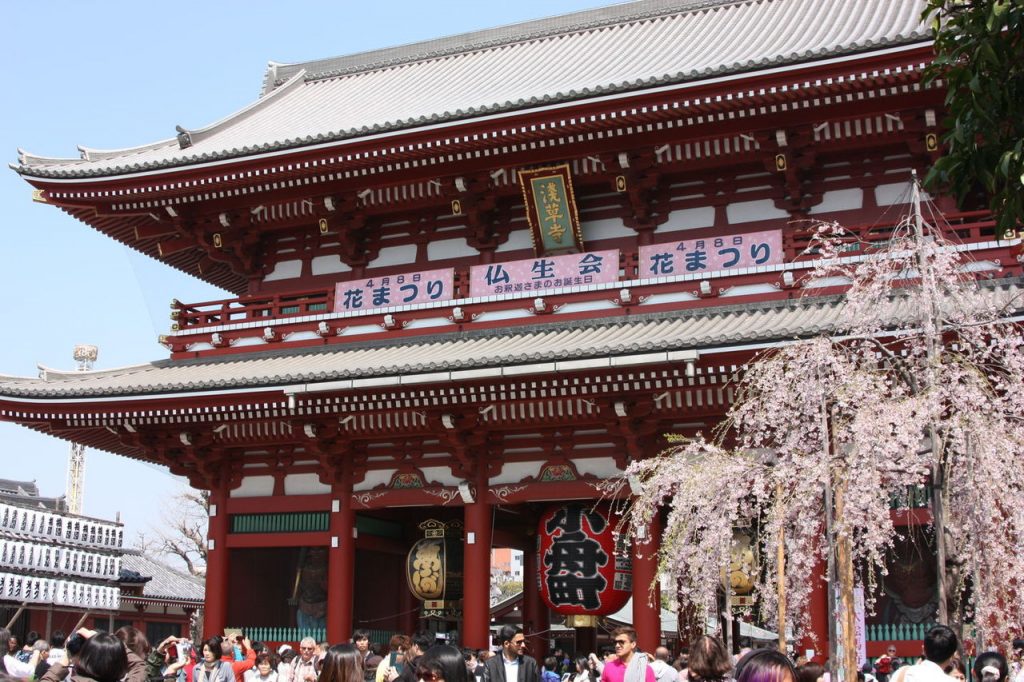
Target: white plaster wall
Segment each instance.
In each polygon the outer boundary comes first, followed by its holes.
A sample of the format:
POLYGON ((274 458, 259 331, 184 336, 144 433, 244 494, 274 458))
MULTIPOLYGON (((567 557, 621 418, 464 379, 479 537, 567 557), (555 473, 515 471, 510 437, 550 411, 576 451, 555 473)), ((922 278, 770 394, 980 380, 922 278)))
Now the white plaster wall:
POLYGON ((522 229, 510 232, 508 239, 496 248, 496 253, 520 250, 525 249, 532 249, 532 243, 528 229, 522 229))
MULTIPOLYGON (((617 309, 620 307, 609 298, 609 300, 594 300, 563 304, 554 314, 562 314, 589 311, 613 309, 617 309)), ((610 293, 610 297, 618 295, 610 293)))
POLYGON ((1001 266, 997 262, 987 260, 983 261, 970 261, 963 264, 957 269, 961 272, 981 272, 995 270, 999 270, 1001 266))
POLYGON ((477 250, 469 246, 465 238, 454 238, 444 240, 432 241, 427 244, 428 257, 431 261, 468 256, 473 257, 478 255, 477 250))
POLYGON ((527 299, 524 299, 523 308, 505 309, 481 313, 476 319, 480 320, 495 321, 509 319, 519 319, 523 318, 534 317, 535 313, 528 311, 526 307, 532 303, 527 299))
POLYGON ((421 329, 446 326, 456 324, 445 317, 432 317, 430 318, 418 318, 410 320, 404 329, 421 329))
POLYGON ((771 199, 764 199, 751 201, 730 203, 726 207, 727 220, 730 224, 734 224, 789 217, 788 213, 776 207, 771 199))
POLYGON ((340 256, 336 255, 315 256, 311 261, 311 271, 313 275, 317 275, 350 272, 352 268, 341 261, 340 256))
POLYGON ((259 345, 267 345, 267 342, 261 337, 245 337, 235 340, 231 347, 243 347, 259 345))
POLYGON ((346 336, 359 334, 376 333, 380 333, 385 330, 379 325, 375 324, 369 324, 367 325, 356 325, 348 327, 345 327, 339 330, 338 336, 346 336))
MULTIPOLYGON (((679 291, 668 294, 657 294, 649 297, 639 304, 644 306, 675 302, 699 300, 699 296, 686 292, 679 291)), ((699 285, 695 284, 695 287, 699 285)))
MULTIPOLYGON (((874 190, 876 203, 880 206, 885 206, 903 203, 909 203, 911 200, 911 182, 901 182, 899 183, 891 183, 876 186, 874 190)), ((930 196, 925 192, 921 191, 921 201, 930 200, 930 196)))
POLYGON ((301 331, 297 332, 291 333, 284 337, 284 341, 290 342, 304 340, 318 339, 322 338, 317 332, 311 331, 301 331))
POLYGON ((271 496, 273 491, 274 479, 272 476, 248 476, 242 479, 242 484, 237 488, 230 492, 230 497, 234 498, 253 497, 264 497, 271 496))
POLYGON ((401 265, 407 265, 415 262, 416 254, 416 245, 412 244, 401 245, 383 248, 379 252, 378 257, 368 264, 367 268, 373 268, 394 266, 401 265))
POLYGON ((861 209, 863 203, 863 190, 859 188, 850 188, 848 189, 828 191, 823 194, 821 203, 811 208, 810 215, 836 211, 851 210, 861 209))
POLYGON ((329 493, 331 489, 328 485, 321 483, 316 473, 310 473, 306 474, 293 474, 286 476, 284 483, 285 495, 302 495, 325 494, 329 493))
POLYGON ((593 475, 602 478, 608 478, 622 473, 622 470, 618 469, 613 458, 609 457, 600 457, 596 458, 580 459, 573 461, 580 475, 593 475))
POLYGON ((296 278, 301 274, 301 260, 291 260, 277 262, 273 271, 265 276, 263 281, 272 281, 296 278))
POLYGON ((445 486, 456 486, 462 480, 452 475, 450 468, 447 466, 436 466, 434 467, 422 467, 421 470, 426 482, 435 482, 445 486))
POLYGON ((736 286, 727 289, 720 294, 722 298, 757 294, 768 293, 775 293, 779 289, 767 283, 736 286))
POLYGON ((661 233, 709 227, 714 226, 715 210, 713 206, 708 206, 674 211, 669 216, 667 221, 656 228, 655 233, 661 233))
POLYGON ((804 288, 824 288, 838 286, 848 286, 853 282, 849 277, 834 276, 811 282, 804 284, 804 288))
POLYGON ((623 237, 634 237, 636 232, 624 225, 621 219, 617 218, 589 221, 581 221, 581 230, 583 237, 585 243, 596 240, 623 237))
POLYGON ((491 486, 518 482, 528 476, 538 477, 543 461, 533 461, 535 462, 513 463, 506 463, 498 475, 489 479, 489 483, 491 486))
POLYGON ((389 470, 373 471, 368 471, 363 481, 353 486, 353 491, 367 491, 381 485, 386 485, 390 480, 395 470, 390 468, 389 470))

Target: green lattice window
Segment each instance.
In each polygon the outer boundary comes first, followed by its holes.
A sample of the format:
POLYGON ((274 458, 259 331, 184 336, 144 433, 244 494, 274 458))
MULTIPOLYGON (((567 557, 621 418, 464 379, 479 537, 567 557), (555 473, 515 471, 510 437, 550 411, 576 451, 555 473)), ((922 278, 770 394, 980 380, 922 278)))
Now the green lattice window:
POLYGON ((309 532, 327 531, 329 527, 329 512, 295 512, 291 513, 243 514, 231 515, 231 532, 240 534, 249 533, 309 532))

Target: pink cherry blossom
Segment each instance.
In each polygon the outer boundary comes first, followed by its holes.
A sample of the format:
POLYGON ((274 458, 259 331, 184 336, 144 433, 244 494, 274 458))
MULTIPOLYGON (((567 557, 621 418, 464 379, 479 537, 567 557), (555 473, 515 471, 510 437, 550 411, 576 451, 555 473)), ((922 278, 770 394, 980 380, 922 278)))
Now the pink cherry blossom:
POLYGON ((807 629, 808 602, 820 564, 841 538, 848 539, 856 575, 885 575, 885 555, 898 536, 888 501, 913 486, 932 485, 935 471, 944 513, 948 601, 953 619, 969 607, 988 645, 1006 646, 1024 624, 1024 357, 1020 327, 1008 317, 1017 307, 1020 290, 1008 283, 980 281, 965 272, 966 256, 927 224, 919 232, 909 218, 881 240, 861 243, 836 224, 819 225, 809 252, 816 259, 807 281, 847 281, 842 321, 830 335, 783 344, 755 357, 736 377, 736 401, 714 433, 678 442, 655 458, 631 462, 617 487, 632 479, 635 494, 627 505, 623 531, 644 527, 662 509, 666 517, 659 553, 661 572, 675 584, 673 599, 712 610, 721 581, 720 569, 728 564, 733 528, 753 528, 761 548, 756 596, 761 619, 770 626, 777 622, 776 544, 781 528, 785 536, 787 616, 799 635, 807 629), (825 490, 843 493, 843 504, 826 524, 825 490))

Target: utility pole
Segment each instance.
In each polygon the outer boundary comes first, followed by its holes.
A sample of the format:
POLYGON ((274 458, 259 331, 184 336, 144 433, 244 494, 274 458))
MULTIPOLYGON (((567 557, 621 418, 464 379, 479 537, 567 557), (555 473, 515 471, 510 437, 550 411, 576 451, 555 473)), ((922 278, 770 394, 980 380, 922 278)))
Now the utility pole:
MULTIPOLYGON (((81 514, 84 492, 85 448, 84 444, 72 442, 69 453, 66 492, 66 500, 69 512, 73 514, 81 514)), ((93 345, 79 344, 74 347, 73 356, 78 364, 77 371, 90 371, 98 357, 98 347, 93 345)))

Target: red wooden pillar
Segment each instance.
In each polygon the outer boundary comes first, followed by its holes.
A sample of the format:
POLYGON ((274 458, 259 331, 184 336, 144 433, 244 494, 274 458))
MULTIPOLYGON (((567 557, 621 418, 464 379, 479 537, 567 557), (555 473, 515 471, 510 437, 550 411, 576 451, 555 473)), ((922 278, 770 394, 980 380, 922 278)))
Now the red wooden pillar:
POLYGON ((492 530, 492 505, 487 501, 488 491, 485 465, 481 462, 479 466, 483 474, 476 476, 475 501, 465 505, 464 575, 463 580, 463 624, 462 641, 464 647, 479 649, 489 648, 490 602, 490 565, 492 530))
POLYGON ((824 578, 827 568, 826 561, 820 558, 816 562, 811 578, 812 587, 808 602, 809 634, 799 642, 799 650, 794 653, 801 654, 807 650, 814 650, 813 661, 827 666, 830 650, 828 612, 828 585, 824 578), (817 641, 816 647, 814 637, 817 641))
POLYGON ((330 527, 330 543, 328 559, 327 610, 326 618, 327 638, 330 642, 349 641, 353 628, 353 605, 355 562, 355 513, 352 503, 353 472, 351 458, 345 453, 339 480, 332 485, 332 503, 330 527))
POLYGON ((229 567, 227 541, 228 527, 227 501, 229 496, 227 486, 223 484, 211 491, 207 539, 207 561, 203 631, 206 638, 216 635, 222 635, 226 626, 229 567))
POLYGON ((639 649, 652 654, 661 643, 660 618, 660 590, 658 585, 652 586, 657 577, 657 550, 660 545, 661 523, 656 514, 647 530, 651 541, 645 544, 634 543, 632 588, 633 612, 633 626, 637 632, 639 649))
POLYGON ((546 655, 548 650, 550 623, 549 609, 542 599, 538 583, 539 570, 536 546, 529 547, 524 553, 523 562, 523 621, 524 633, 527 637, 530 653, 541 663, 546 655))

